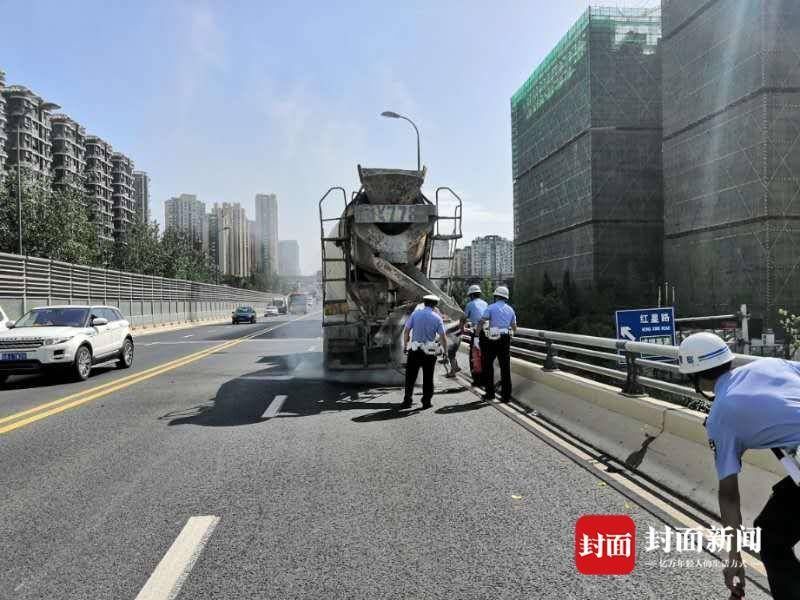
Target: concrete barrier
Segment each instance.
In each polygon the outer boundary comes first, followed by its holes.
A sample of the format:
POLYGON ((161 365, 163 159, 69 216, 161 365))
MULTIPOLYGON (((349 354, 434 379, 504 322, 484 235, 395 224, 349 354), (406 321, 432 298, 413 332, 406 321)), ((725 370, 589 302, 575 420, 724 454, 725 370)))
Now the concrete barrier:
MULTIPOLYGON (((560 371, 545 371, 542 366, 512 357, 513 397, 521 404, 539 413, 542 417, 587 442, 602 452, 690 500, 714 515, 718 515, 718 484, 712 451, 709 446, 704 424, 706 414, 646 396, 632 397, 623 395, 618 388, 577 375, 560 371)), ((769 450, 747 451, 743 458, 743 470, 739 477, 742 499, 743 519, 750 525, 769 497, 772 485, 785 476, 785 471, 769 450)))

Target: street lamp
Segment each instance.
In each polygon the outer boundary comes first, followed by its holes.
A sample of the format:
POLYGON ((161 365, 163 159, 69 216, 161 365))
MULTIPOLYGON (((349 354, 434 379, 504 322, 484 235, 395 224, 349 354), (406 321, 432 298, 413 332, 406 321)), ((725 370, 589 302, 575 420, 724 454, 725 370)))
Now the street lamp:
POLYGON ((385 111, 381 113, 381 116, 389 118, 400 119, 406 120, 413 126, 416 133, 417 145, 417 170, 421 172, 420 147, 420 138, 419 131, 417 127, 413 121, 409 118, 405 116, 395 112, 391 111, 385 111))

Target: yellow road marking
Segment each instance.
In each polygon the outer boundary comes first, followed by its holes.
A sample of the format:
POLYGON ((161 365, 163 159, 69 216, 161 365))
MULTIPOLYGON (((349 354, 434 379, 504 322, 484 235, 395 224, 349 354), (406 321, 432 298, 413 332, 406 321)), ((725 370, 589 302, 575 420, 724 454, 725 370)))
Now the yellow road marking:
POLYGON ((0 419, 0 423, 12 422, 0 428, 0 434, 4 434, 37 421, 78 406, 170 371, 197 361, 222 350, 230 348, 264 333, 268 333, 276 329, 309 316, 305 316, 290 320, 270 328, 261 329, 252 333, 173 360, 107 383, 7 416, 0 419))

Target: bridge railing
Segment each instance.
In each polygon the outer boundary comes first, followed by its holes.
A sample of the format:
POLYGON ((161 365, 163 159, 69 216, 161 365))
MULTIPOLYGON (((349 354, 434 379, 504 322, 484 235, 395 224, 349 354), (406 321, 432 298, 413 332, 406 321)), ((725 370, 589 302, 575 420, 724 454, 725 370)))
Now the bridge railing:
MULTIPOLYGON (((678 347, 527 328, 519 328, 512 341, 512 354, 518 358, 542 364, 544 371, 555 371, 562 367, 591 378, 603 378, 619 381, 622 394, 633 396, 644 395, 646 390, 653 389, 679 397, 696 408, 707 409, 708 405, 700 400, 693 388, 688 386, 686 378, 680 375, 677 363, 678 347)), ((735 366, 762 358, 736 354, 735 366)))

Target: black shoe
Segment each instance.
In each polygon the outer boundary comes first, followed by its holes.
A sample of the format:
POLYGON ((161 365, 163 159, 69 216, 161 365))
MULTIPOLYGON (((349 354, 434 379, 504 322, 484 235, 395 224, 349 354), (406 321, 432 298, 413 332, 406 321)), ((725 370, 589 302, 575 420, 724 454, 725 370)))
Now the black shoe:
POLYGON ((496 396, 493 394, 484 394, 481 398, 485 401, 490 401, 496 399, 496 396))
POLYGON ((422 403, 422 409, 428 409, 432 407, 432 403, 429 401, 425 402, 424 400, 422 403))
POLYGON ((511 400, 511 398, 509 397, 505 397, 501 398, 500 402, 505 403, 509 403, 511 400))
POLYGON ((401 409, 406 409, 411 408, 412 404, 412 402, 410 401, 404 401, 396 408, 401 409))

